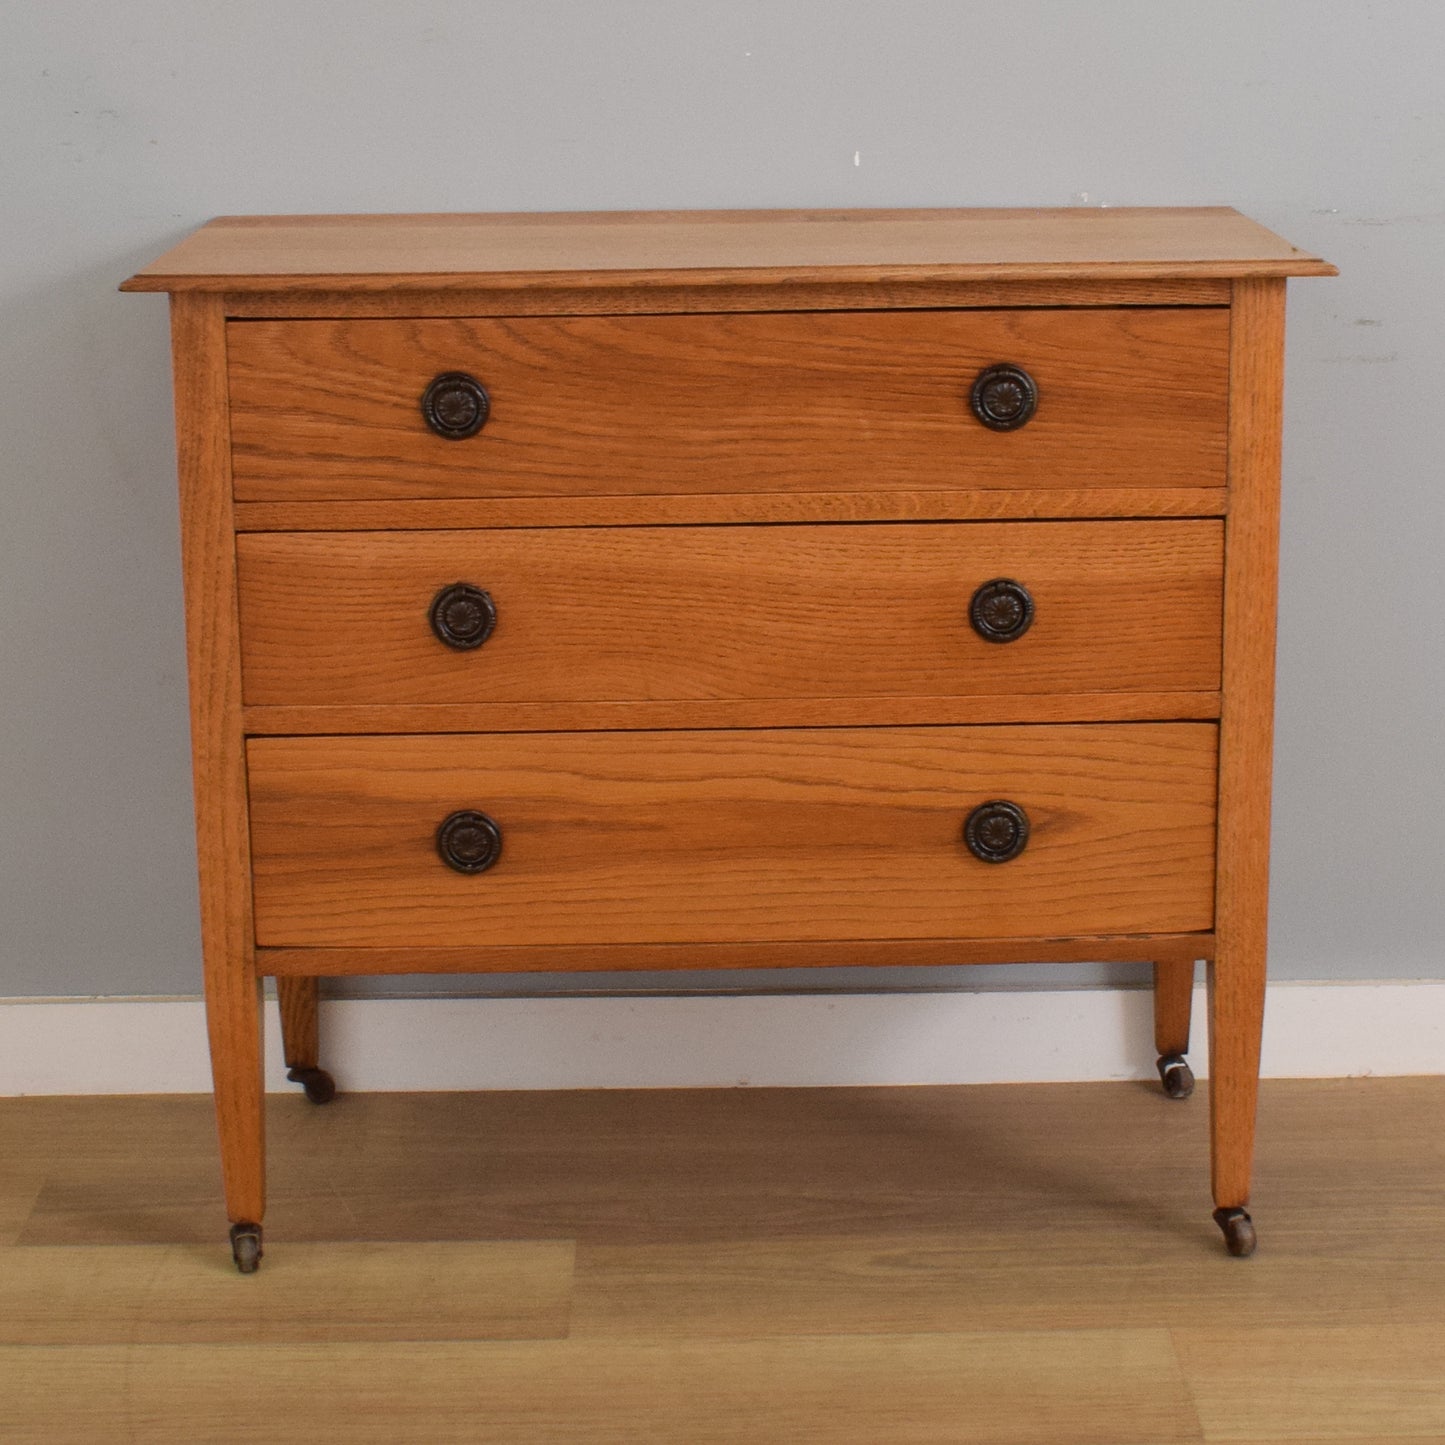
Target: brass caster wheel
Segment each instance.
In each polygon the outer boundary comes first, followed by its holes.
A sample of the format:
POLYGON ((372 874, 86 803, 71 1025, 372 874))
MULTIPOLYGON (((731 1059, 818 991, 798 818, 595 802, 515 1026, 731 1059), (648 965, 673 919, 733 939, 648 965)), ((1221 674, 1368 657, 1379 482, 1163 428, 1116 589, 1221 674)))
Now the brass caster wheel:
POLYGON ((1257 1239, 1251 1217, 1247 1211, 1239 1207, 1216 1209, 1212 1216, 1223 1232, 1229 1254, 1235 1257, 1248 1257, 1256 1251, 1257 1239))
POLYGON ((1178 1100, 1187 1099, 1195 1090, 1195 1078, 1191 1069, 1183 1056, 1179 1054, 1164 1055, 1158 1059, 1157 1065, 1164 1091, 1168 1097, 1178 1100))
POLYGON ((262 1242, 262 1228, 259 1224, 237 1223, 230 1228, 230 1238, 234 1261, 239 1272, 243 1274, 255 1273, 263 1253, 262 1242))
POLYGON ((302 1084, 307 1098, 314 1104, 320 1105, 328 1103, 335 1097, 336 1089, 335 1083, 329 1072, 319 1068, 296 1067, 289 1070, 287 1076, 289 1081, 302 1084))

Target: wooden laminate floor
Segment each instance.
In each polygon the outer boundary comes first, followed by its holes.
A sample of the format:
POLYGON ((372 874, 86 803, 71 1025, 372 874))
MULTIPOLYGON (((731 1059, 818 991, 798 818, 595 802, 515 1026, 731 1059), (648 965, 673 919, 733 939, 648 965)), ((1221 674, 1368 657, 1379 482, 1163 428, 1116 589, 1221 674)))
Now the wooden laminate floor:
POLYGON ((916 1442, 1070 1445, 1445 1443, 1445 1078, 1271 1083, 1264 1086, 1254 1211, 1262 1245, 1251 1261, 1228 1259, 1208 1211, 1205 1097, 1176 1105, 1144 1085, 341 1096, 320 1110, 298 1097, 272 1099, 267 1258, 255 1277, 236 1275, 226 1248, 209 1099, 199 1097, 0 1100, 0 1442, 348 1442, 614 1442, 618 1445, 911 1445, 916 1442))

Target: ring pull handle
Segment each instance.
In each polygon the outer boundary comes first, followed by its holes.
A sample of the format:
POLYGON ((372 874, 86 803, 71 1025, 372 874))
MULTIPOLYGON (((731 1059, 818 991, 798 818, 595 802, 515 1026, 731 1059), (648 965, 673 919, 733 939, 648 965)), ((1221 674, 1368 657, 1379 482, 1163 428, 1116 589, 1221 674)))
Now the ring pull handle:
POLYGON ((438 640, 454 650, 465 651, 480 647, 492 635, 497 619, 497 609, 489 593, 467 582, 457 582, 441 589, 432 600, 428 614, 431 629, 438 640))
POLYGON ((1034 620, 1035 606, 1033 598, 1026 586, 1012 579, 998 578, 982 584, 974 593, 969 606, 969 621, 974 631, 984 640, 996 643, 1013 642, 1027 632, 1034 620))
POLYGON ((1017 857, 1027 846, 1030 833, 1030 821, 1023 808, 1009 800, 996 800, 982 803, 970 813, 964 825, 963 834, 966 845, 976 858, 988 863, 1003 863, 1017 857))
POLYGON ((970 402, 974 415, 984 426, 997 431, 1009 431, 1022 427, 1034 416, 1038 403, 1038 388, 1030 374, 1022 368, 1011 364, 1001 364, 984 368, 974 381, 970 395, 970 402))
POLYGON ((451 813, 438 827, 435 840, 438 854, 446 865, 459 873, 476 874, 490 869, 499 859, 502 846, 501 831, 496 822, 486 814, 476 810, 462 810, 451 813))
POLYGON ((435 377, 426 388, 420 400, 421 412, 428 427, 439 436, 449 440, 463 440, 478 433, 487 421, 490 410, 490 397, 482 383, 466 372, 446 372, 435 377))

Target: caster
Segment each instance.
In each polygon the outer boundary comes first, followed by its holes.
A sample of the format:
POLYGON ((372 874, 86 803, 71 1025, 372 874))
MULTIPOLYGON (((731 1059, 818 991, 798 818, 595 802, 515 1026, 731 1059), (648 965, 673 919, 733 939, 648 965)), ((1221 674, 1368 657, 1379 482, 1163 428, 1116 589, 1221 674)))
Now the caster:
POLYGON ((1256 1234, 1250 1214, 1241 1207, 1217 1208, 1212 1216, 1223 1232, 1229 1254, 1235 1257, 1248 1257, 1255 1252, 1257 1244, 1256 1234))
POLYGON ((1195 1090, 1195 1078, 1191 1069, 1183 1056, 1178 1053, 1159 1057, 1157 1066, 1166 1095, 1173 1099, 1180 1100, 1188 1098, 1195 1090))
POLYGON ((307 1098, 314 1104, 321 1105, 329 1102, 334 1098, 336 1091, 335 1083, 330 1073, 320 1068, 308 1067, 296 1067, 289 1070, 287 1076, 289 1081, 302 1084, 307 1098))
POLYGON ((230 1228, 230 1237, 234 1261, 239 1272, 243 1274, 255 1273, 263 1253, 262 1244, 262 1228, 259 1224, 237 1223, 230 1228))

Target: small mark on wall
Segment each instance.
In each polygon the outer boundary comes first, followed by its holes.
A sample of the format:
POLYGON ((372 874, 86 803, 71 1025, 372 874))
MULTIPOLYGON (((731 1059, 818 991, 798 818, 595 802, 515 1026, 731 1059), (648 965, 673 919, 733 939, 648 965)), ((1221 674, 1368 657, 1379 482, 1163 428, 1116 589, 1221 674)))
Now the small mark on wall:
POLYGON ((1343 224, 1363 226, 1379 227, 1403 224, 1430 224, 1445 221, 1445 211, 1413 213, 1392 216, 1372 217, 1363 216, 1347 218, 1343 224))

